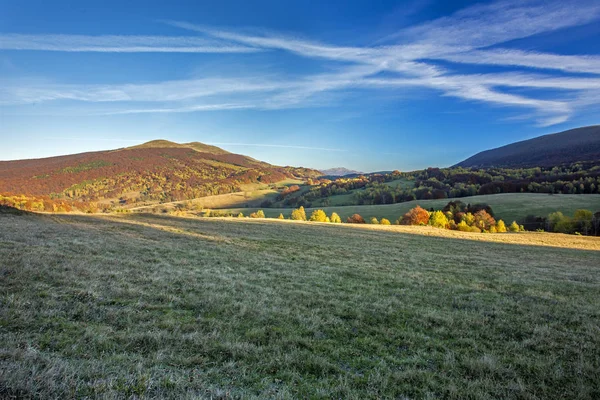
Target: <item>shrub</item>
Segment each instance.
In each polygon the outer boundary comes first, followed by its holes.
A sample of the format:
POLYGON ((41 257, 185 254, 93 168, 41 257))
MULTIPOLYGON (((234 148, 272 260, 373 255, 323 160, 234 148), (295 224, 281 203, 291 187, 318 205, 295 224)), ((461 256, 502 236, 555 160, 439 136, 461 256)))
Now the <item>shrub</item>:
POLYGON ((472 227, 469 227, 470 232, 481 233, 481 229, 475 226, 470 226, 472 227))
POLYGON ((510 228, 508 228, 510 232, 518 232, 520 231, 520 227, 519 226, 516 222, 517 221, 513 221, 509 227, 510 228))
POLYGON ((377 218, 376 217, 372 217, 370 220, 370 223, 373 224, 379 224, 379 222, 377 218))
POLYGON ((300 206, 299 208, 292 211, 291 215, 291 219, 293 220, 297 220, 306 221, 306 214, 303 206, 300 206))
POLYGON ((281 212, 278 217, 278 219, 281 219, 279 220, 285 219, 285 218, 281 212))
POLYGON ((326 213, 322 210, 318 209, 320 210, 314 210, 311 215, 309 220, 311 221, 318 222, 326 222, 327 217, 326 213))
POLYGON ((434 211, 431 215, 430 219, 429 220, 429 225, 433 226, 434 227, 446 229, 449 225, 449 223, 448 219, 445 214, 441 211, 434 211))
POLYGON ((363 224, 366 223, 363 217, 358 214, 353 214, 352 216, 347 218, 347 223, 363 224))
POLYGON ((244 215, 241 211, 237 216, 237 218, 244 218, 244 215))
POLYGON ((256 212, 257 218, 265 218, 265 215, 263 210, 259 210, 256 212))
POLYGON ((333 223, 340 223, 342 222, 341 219, 337 213, 333 212, 331 215, 330 220, 333 223))
POLYGON ((401 223, 405 225, 426 225, 429 221, 430 215, 428 211, 417 205, 417 206, 407 212, 402 218, 401 223))
POLYGON ((385 218, 381 218, 380 223, 382 225, 391 225, 390 221, 389 220, 385 218))

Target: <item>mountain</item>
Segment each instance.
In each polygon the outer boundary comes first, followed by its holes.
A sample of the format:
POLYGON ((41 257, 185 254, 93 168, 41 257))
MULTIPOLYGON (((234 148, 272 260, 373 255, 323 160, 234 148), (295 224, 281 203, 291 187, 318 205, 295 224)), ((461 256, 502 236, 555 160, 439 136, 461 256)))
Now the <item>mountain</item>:
POLYGON ((335 167, 333 168, 321 170, 319 171, 322 173, 326 176, 336 176, 355 175, 359 175, 363 174, 363 172, 352 170, 342 167, 335 167))
POLYGON ((0 194, 6 195, 44 196, 56 200, 75 202, 96 202, 108 204, 131 203, 143 201, 173 201, 241 191, 241 185, 256 183, 270 184, 289 179, 304 179, 320 177, 321 173, 313 169, 275 166, 243 155, 231 153, 217 147, 197 142, 182 144, 161 140, 157 140, 127 148, 37 159, 0 162, 0 194))
POLYGON ((481 152, 455 165, 462 167, 506 167, 510 168, 533 167, 549 167, 581 161, 600 161, 600 125, 582 127, 518 142, 494 149, 481 152))

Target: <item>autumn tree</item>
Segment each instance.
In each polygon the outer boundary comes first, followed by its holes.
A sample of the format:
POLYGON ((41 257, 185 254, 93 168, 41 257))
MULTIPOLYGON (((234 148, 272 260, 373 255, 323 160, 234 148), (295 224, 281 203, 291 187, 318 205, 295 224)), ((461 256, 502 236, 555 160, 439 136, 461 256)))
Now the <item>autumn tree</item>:
POLYGON ((318 222, 326 222, 327 217, 326 213, 322 210, 318 209, 319 210, 314 210, 311 215, 309 220, 311 221, 318 222))
POLYGON ((265 215, 263 210, 259 210, 256 212, 257 218, 265 218, 265 215))
POLYGON ((349 223, 361 224, 365 224, 366 222, 363 217, 358 214, 354 214, 350 217, 348 217, 346 222, 349 223))
POLYGON ((388 219, 384 218, 381 218, 380 221, 380 225, 391 225, 391 223, 388 219))
POLYGON ((294 220, 306 221, 306 213, 303 206, 300 206, 299 208, 292 211, 291 215, 291 219, 294 220))
POLYGON ((237 218, 244 218, 244 215, 241 211, 237 216, 237 218))
POLYGON ((278 219, 282 220, 285 219, 285 218, 281 212, 278 217, 278 219))
POLYGON ((494 218, 485 210, 482 209, 474 214, 474 221, 473 225, 478 227, 479 229, 487 231, 493 226, 495 226, 496 222, 494 218))
POLYGON ((334 212, 331 214, 330 221, 333 223, 340 223, 342 222, 340 217, 339 216, 336 212, 334 212))
POLYGON ((516 221, 513 221, 509 227, 510 228, 508 228, 510 232, 519 232, 520 230, 520 228, 516 221))
POLYGON ((507 229, 505 224, 503 220, 498 220, 496 226, 496 231, 499 233, 503 233, 507 232, 507 229))
POLYGON ((372 217, 370 220, 370 223, 373 224, 379 224, 379 222, 377 218, 376 217, 372 217))
POLYGON ((427 225, 430 219, 430 215, 428 211, 417 205, 417 206, 410 210, 402 217, 401 224, 406 225, 427 225))
POLYGON ((475 222, 475 218, 473 214, 469 212, 463 215, 462 220, 463 221, 469 226, 473 226, 474 222, 475 222))
POLYGON ((449 223, 448 219, 444 213, 445 212, 439 211, 434 211, 431 215, 429 221, 429 225, 430 225, 434 227, 446 229, 449 225, 449 223))

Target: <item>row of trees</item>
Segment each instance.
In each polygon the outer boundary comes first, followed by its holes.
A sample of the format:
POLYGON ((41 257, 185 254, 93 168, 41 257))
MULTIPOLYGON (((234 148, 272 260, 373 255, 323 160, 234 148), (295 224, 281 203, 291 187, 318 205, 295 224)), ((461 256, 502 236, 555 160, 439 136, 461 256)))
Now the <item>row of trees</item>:
POLYGON ((554 212, 545 217, 542 217, 530 215, 525 218, 524 224, 527 230, 532 230, 572 234, 577 234, 597 236, 600 235, 600 212, 593 213, 592 211, 584 209, 579 209, 574 212, 573 217, 565 215, 561 212, 554 212))
MULTIPOLYGON (((499 233, 510 231, 515 232, 525 230, 514 221, 508 228, 502 220, 495 221, 493 213, 489 206, 482 204, 472 206, 457 202, 450 202, 443 210, 429 211, 419 206, 412 209, 394 222, 398 225, 428 225, 439 228, 474 232, 499 233)), ((314 209, 309 217, 303 207, 292 210, 289 220, 321 222, 339 223, 343 221, 335 211, 329 217, 323 209, 314 209)), ((366 220, 360 214, 354 214, 346 219, 346 223, 365 224, 366 220)), ((392 225, 388 219, 371 217, 370 224, 392 225)), ((205 215, 214 217, 235 216, 231 213, 213 212, 208 211, 205 215)), ((249 218, 265 218, 264 210, 259 210, 250 214, 249 218)), ((245 218, 244 214, 240 212, 236 217, 245 218)), ((278 219, 285 219, 282 213, 278 219)))
POLYGON ((600 193, 600 167, 595 163, 573 163, 550 168, 497 168, 477 169, 456 167, 443 169, 433 168, 410 172, 395 171, 387 174, 373 174, 351 178, 340 178, 333 181, 323 179, 300 196, 287 196, 280 205, 287 206, 301 206, 310 207, 315 200, 322 199, 324 205, 329 197, 352 193, 352 198, 347 199, 347 204, 390 204, 416 200, 440 199, 504 193, 590 194, 600 193))
POLYGON ((396 223, 406 225, 429 225, 437 228, 457 230, 468 232, 503 233, 508 231, 515 232, 523 231, 524 227, 513 221, 508 228, 502 220, 496 221, 492 214, 485 209, 481 209, 473 214, 467 211, 451 211, 452 207, 447 206, 445 210, 428 211, 418 205, 405 214, 396 223))

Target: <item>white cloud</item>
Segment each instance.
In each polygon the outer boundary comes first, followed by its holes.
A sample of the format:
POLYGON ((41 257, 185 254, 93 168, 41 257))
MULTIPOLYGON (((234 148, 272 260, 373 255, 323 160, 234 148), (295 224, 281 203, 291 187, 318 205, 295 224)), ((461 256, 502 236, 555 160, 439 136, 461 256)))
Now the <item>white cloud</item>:
POLYGON ((94 36, 76 35, 38 35, 16 34, 0 34, 0 50, 29 50, 75 52, 115 52, 119 53, 136 52, 167 52, 190 53, 245 53, 261 51, 260 49, 237 45, 218 40, 202 38, 195 36, 137 36, 109 35, 94 36))

